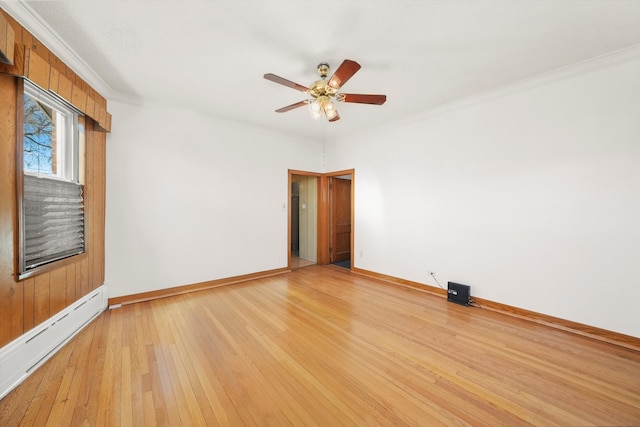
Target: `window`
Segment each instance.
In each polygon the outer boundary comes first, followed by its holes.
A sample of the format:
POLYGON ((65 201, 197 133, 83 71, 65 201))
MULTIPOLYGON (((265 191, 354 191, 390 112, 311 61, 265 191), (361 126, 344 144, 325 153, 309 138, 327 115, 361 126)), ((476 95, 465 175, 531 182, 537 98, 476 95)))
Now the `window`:
POLYGON ((77 115, 74 110, 48 93, 43 91, 25 80, 24 103, 24 172, 33 175, 54 177, 71 182, 78 182, 78 160, 77 115))
POLYGON ((20 235, 20 276, 25 277, 43 265, 84 252, 85 248, 84 209, 83 188, 79 181, 79 137, 78 114, 69 105, 25 80, 23 103, 23 185, 21 205, 22 209, 20 235))

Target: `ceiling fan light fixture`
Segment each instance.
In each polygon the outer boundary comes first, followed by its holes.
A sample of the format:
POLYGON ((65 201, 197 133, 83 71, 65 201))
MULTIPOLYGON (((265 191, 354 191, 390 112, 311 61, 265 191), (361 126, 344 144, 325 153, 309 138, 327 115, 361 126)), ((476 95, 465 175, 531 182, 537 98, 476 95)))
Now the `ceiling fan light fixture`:
POLYGON ((337 111, 334 104, 329 100, 325 103, 324 107, 324 111, 326 116, 329 120, 334 119, 337 115, 337 111))
POLYGON ((309 111, 311 115, 315 120, 321 118, 323 114, 330 120, 337 117, 337 112, 336 108, 334 104, 328 96, 319 96, 313 101, 309 103, 309 111))
POLYGON ((308 107, 310 114, 313 118, 317 120, 317 119, 321 118, 322 114, 322 107, 318 99, 317 99, 312 102, 309 103, 309 107, 308 107))

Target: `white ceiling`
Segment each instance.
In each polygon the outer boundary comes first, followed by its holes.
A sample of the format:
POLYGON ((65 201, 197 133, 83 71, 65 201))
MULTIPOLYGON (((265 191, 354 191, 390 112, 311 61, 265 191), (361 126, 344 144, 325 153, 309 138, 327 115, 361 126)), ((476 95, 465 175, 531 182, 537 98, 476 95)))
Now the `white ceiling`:
POLYGON ((300 0, 276 1, 219 0, 215 1, 91 1, 0 2, 2 6, 47 44, 54 44, 54 51, 107 98, 154 103, 166 103, 235 121, 304 137, 316 135, 320 126, 346 134, 436 107, 622 49, 640 46, 640 1, 634 0, 533 0, 363 1, 300 0), (388 101, 384 106, 338 104, 341 121, 322 125, 312 120, 304 107, 279 115, 273 110, 307 98, 303 93, 263 79, 263 74, 270 72, 306 86, 317 80, 316 64, 326 61, 335 69, 345 57, 359 62, 363 67, 342 89, 349 93, 386 93, 388 101))

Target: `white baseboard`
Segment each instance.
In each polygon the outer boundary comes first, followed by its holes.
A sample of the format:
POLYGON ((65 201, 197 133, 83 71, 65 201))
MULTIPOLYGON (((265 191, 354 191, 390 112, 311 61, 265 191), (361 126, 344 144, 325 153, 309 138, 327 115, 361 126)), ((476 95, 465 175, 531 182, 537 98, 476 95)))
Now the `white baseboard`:
POLYGON ((106 309, 106 288, 101 286, 54 316, 0 349, 0 400, 4 397, 54 354, 90 322, 106 309))

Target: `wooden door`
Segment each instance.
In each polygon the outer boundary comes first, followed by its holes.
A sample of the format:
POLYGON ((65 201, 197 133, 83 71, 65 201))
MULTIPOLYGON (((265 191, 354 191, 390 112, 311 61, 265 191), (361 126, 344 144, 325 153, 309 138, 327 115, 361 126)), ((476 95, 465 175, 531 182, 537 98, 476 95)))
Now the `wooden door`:
POLYGON ((335 177, 330 177, 330 224, 331 228, 330 232, 331 236, 330 259, 331 263, 349 260, 351 259, 351 234, 352 230, 351 217, 351 180, 335 177))

